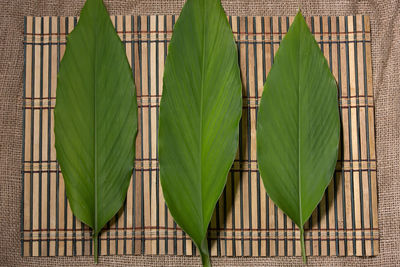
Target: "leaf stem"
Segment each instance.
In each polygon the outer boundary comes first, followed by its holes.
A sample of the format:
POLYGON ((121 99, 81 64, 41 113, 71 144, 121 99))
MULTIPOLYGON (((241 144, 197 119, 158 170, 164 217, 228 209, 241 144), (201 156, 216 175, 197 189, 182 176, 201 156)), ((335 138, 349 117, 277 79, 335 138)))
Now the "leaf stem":
POLYGON ((306 265, 306 254, 305 250, 304 237, 304 230, 302 226, 300 229, 300 234, 301 248, 303 261, 306 265))
POLYGON ((206 253, 201 253, 201 255, 202 263, 203 267, 211 267, 210 257, 209 256, 208 252, 206 253))
POLYGON ((94 249, 94 260, 97 265, 98 261, 98 233, 95 233, 93 236, 93 241, 94 245, 93 243, 94 249))
POLYGON ((211 267, 210 256, 209 256, 207 236, 202 242, 200 249, 200 253, 203 267, 211 267))

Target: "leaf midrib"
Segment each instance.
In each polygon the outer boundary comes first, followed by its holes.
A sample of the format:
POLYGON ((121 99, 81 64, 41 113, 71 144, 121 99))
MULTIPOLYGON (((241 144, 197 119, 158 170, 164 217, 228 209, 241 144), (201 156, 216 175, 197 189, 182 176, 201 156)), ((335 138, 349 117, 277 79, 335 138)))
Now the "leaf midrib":
MULTIPOLYGON (((301 194, 302 196, 301 189, 301 137, 300 132, 301 128, 300 126, 301 118, 300 114, 301 110, 300 105, 300 95, 301 91, 300 80, 301 79, 300 72, 301 52, 301 44, 302 42, 300 38, 299 44, 298 65, 298 182, 299 190, 298 194, 299 202, 299 221, 300 225, 298 225, 300 229, 303 229, 302 218, 302 207, 301 194)), ((301 36, 301 29, 302 31, 301 25, 299 30, 301 36)))
POLYGON ((205 42, 206 36, 205 31, 206 25, 206 21, 205 17, 206 13, 205 11, 206 5, 206 0, 202 0, 203 4, 203 36, 202 58, 202 70, 201 85, 200 106, 200 123, 199 146, 200 166, 199 170, 200 174, 200 196, 202 205, 201 210, 202 224, 204 225, 204 213, 203 209, 204 209, 203 201, 202 174, 202 168, 203 164, 202 159, 202 139, 203 117, 203 97, 204 87, 205 65, 205 50, 206 40, 205 42))
MULTIPOLYGON (((94 173, 94 181, 95 185, 94 187, 95 209, 95 220, 94 233, 97 234, 99 230, 98 227, 98 187, 97 160, 97 115, 96 117, 97 107, 96 97, 97 81, 96 77, 97 69, 97 63, 98 47, 97 43, 98 35, 97 24, 96 22, 95 35, 95 40, 94 44, 95 48, 94 67, 94 95, 93 93, 94 99, 94 173)), ((98 12, 96 12, 95 20, 97 21, 98 19, 98 12)))

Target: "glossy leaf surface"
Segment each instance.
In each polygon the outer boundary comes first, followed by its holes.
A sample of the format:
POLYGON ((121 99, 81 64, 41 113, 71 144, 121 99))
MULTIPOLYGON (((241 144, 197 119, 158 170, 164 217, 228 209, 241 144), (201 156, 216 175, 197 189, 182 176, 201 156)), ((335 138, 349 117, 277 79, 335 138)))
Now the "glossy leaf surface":
POLYGON ((55 113, 55 143, 58 160, 60 164, 65 184, 67 197, 73 212, 77 218, 93 229, 95 259, 97 262, 97 237, 102 228, 118 211, 124 202, 133 168, 135 151, 135 138, 137 130, 137 109, 135 88, 132 73, 126 56, 124 47, 115 30, 102 0, 87 0, 80 17, 78 24, 68 37, 65 54, 61 62, 58 77, 55 113))
POLYGON ((303 225, 307 221, 322 198, 325 190, 331 180, 336 165, 340 132, 340 125, 337 94, 337 85, 324 56, 309 29, 301 13, 299 12, 281 43, 266 81, 258 113, 257 130, 257 149, 259 169, 267 192, 272 200, 297 224, 300 229, 303 243, 303 225))
POLYGON ((160 177, 165 200, 174 219, 193 240, 201 252, 204 266, 209 264, 206 233, 216 203, 224 188, 229 170, 234 160, 238 145, 239 125, 242 107, 240 74, 236 47, 232 32, 219 0, 187 0, 175 25, 165 65, 163 90, 160 111, 159 147, 160 177))

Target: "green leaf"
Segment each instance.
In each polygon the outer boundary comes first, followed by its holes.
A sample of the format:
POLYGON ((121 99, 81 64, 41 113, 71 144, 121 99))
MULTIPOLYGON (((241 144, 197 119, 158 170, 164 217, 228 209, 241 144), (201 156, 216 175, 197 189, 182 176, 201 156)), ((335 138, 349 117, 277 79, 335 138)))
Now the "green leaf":
POLYGON ((240 74, 236 47, 233 35, 220 1, 212 0, 188 0, 184 6, 177 22, 176 22, 165 65, 163 92, 160 110, 159 145, 160 178, 165 200, 172 215, 181 228, 191 237, 199 249, 205 266, 210 265, 206 233, 216 203, 224 188, 229 170, 234 160, 238 145, 239 123, 242 107, 240 74))
POLYGON ((257 151, 259 168, 266 190, 270 197, 291 219, 300 228, 303 258, 305 261, 303 227, 322 198, 325 190, 331 180, 336 165, 340 132, 340 125, 337 94, 337 84, 319 47, 309 29, 301 13, 299 12, 281 43, 266 81, 258 113, 257 126, 257 151))
POLYGON ((124 202, 133 168, 135 151, 135 138, 137 130, 137 109, 135 88, 132 73, 126 56, 124 47, 115 30, 102 0, 87 0, 81 12, 80 20, 68 38, 65 54, 60 65, 58 78, 55 114, 55 145, 58 159, 63 174, 67 195, 72 211, 77 218, 93 229, 95 259, 97 263, 97 237, 102 228, 117 212, 124 202))

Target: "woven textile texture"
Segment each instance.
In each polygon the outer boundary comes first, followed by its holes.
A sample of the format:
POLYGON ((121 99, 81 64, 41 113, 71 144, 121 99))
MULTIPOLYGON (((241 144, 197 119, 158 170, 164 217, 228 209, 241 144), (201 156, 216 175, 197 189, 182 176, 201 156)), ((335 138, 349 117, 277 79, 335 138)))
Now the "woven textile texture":
MULTIPOLYGON (((398 162, 399 157, 400 139, 399 122, 400 94, 398 90, 400 79, 398 74, 400 51, 400 5, 399 1, 384 1, 380 2, 364 1, 320 1, 312 2, 285 1, 274 4, 261 1, 222 1, 228 15, 250 16, 295 15, 299 5, 306 16, 317 15, 344 15, 367 14, 371 19, 373 81, 376 121, 376 147, 377 151, 380 245, 380 255, 372 258, 340 257, 310 257, 308 261, 310 265, 363 265, 370 266, 399 264, 400 214, 399 196, 400 184, 398 180, 400 169, 398 162)), ((31 15, 37 16, 50 15, 61 16, 78 15, 84 1, 52 1, 2 1, 2 12, 0 60, 1 85, 0 90, 0 208, 1 217, 0 229, 3 239, 0 245, 0 257, 3 265, 57 265, 74 266, 91 265, 93 261, 91 257, 22 258, 20 248, 21 177, 22 117, 23 31, 24 16, 31 15)), ((130 14, 134 15, 157 14, 178 14, 184 1, 105 1, 111 14, 130 14)), ((197 266, 200 262, 198 258, 192 257, 162 256, 108 256, 100 258, 100 264, 110 265, 165 266, 197 266)), ((260 258, 222 258, 212 258, 215 266, 244 266, 285 265, 301 264, 301 259, 292 257, 260 258)))

